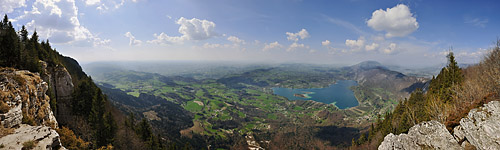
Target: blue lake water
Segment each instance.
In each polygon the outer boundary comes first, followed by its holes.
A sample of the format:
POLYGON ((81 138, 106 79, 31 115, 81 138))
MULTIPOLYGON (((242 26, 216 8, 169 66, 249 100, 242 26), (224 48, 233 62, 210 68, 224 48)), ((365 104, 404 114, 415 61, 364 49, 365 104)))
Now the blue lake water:
POLYGON ((280 88, 278 87, 272 88, 274 94, 282 96, 287 98, 290 100, 312 100, 328 104, 335 104, 338 108, 343 109, 357 106, 358 102, 354 95, 354 94, 350 87, 357 85, 357 82, 352 80, 341 80, 325 88, 318 88, 302 89, 280 88), (293 96, 296 94, 305 94, 309 97, 301 97, 293 96))

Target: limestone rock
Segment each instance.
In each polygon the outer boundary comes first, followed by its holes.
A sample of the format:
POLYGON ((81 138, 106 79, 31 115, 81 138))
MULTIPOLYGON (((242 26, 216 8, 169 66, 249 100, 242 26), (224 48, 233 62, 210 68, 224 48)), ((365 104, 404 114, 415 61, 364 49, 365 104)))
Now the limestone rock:
POLYGON ((427 122, 423 122, 414 126, 410 128, 408 134, 395 135, 391 133, 384 138, 384 140, 378 149, 380 150, 399 149, 462 149, 453 136, 449 133, 444 125, 436 121, 429 121, 427 122))
POLYGON ((7 113, 3 114, 0 114, 0 121, 1 125, 2 125, 6 128, 11 128, 18 125, 22 123, 22 112, 21 105, 19 102, 19 104, 10 109, 7 113))
POLYGON ((60 65, 52 66, 48 66, 47 62, 41 61, 40 62, 45 73, 41 75, 44 81, 50 82, 50 85, 53 90, 53 94, 56 96, 57 104, 57 109, 54 113, 59 119, 58 121, 62 124, 66 124, 70 117, 71 109, 70 111, 71 106, 72 94, 74 90, 74 86, 72 81, 72 77, 65 67, 60 65))
POLYGON ((13 149, 18 150, 23 148, 23 143, 28 142, 34 142, 34 149, 43 149, 58 150, 65 149, 61 144, 58 133, 53 129, 49 127, 45 126, 32 126, 24 124, 21 124, 19 128, 15 129, 14 133, 1 138, 0 139, 0 145, 3 145, 3 149, 13 149))
POLYGON ((462 118, 460 122, 460 129, 454 128, 460 131, 455 133, 455 136, 460 136, 460 134, 463 134, 468 142, 473 145, 478 149, 483 150, 500 149, 500 101, 492 101, 482 107, 475 109, 471 110, 466 118, 462 118))
POLYGON ((391 133, 386 136, 379 148, 384 150, 389 149, 467 149, 492 150, 500 149, 500 101, 492 101, 482 107, 475 109, 473 109, 469 112, 467 117, 461 119, 460 125, 455 127, 454 130, 453 136, 447 131, 444 125, 436 121, 430 121, 419 124, 412 127, 407 134, 395 135, 391 133))
POLYGON ((48 89, 48 84, 41 79, 38 73, 33 73, 23 70, 17 70, 9 68, 0 68, 0 101, 8 105, 8 112, 4 113, 0 113, 0 121, 4 127, 9 128, 19 125, 22 121, 23 117, 28 116, 25 119, 32 121, 33 125, 43 125, 57 127, 57 122, 50 106, 50 98, 45 94, 48 89))

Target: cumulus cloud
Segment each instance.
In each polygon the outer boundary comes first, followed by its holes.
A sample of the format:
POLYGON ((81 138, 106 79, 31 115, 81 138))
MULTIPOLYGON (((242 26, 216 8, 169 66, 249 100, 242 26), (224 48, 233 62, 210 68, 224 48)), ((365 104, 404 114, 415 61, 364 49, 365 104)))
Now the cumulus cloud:
POLYGON ((328 46, 332 43, 328 40, 324 40, 326 41, 322 41, 322 45, 324 46, 328 46))
POLYGON ((310 36, 306 29, 302 29, 302 30, 296 33, 294 33, 286 32, 287 38, 288 40, 297 42, 300 39, 298 38, 303 39, 310 37, 310 36))
POLYGON ((245 44, 245 41, 238 38, 239 37, 231 36, 230 36, 226 39, 229 41, 233 43, 233 44, 242 45, 240 44, 245 44))
POLYGON ((24 7, 26 6, 25 0, 1 0, 0 3, 0 12, 2 15, 4 14, 13 12, 15 8, 24 7))
POLYGON ((393 43, 390 43, 389 46, 382 51, 383 53, 390 54, 394 53, 397 47, 397 44, 393 43))
POLYGON ((265 45, 263 49, 263 51, 268 51, 272 49, 279 48, 283 48, 283 45, 279 44, 276 40, 275 42, 267 44, 266 42, 265 45))
POLYGON ((130 46, 134 46, 141 45, 142 43, 142 41, 141 40, 137 40, 130 32, 127 32, 123 35, 128 38, 129 38, 129 44, 130 46))
POLYGON ((183 38, 184 37, 189 40, 203 40, 208 39, 212 37, 214 37, 218 35, 215 31, 215 23, 207 20, 201 20, 196 18, 188 19, 181 17, 176 23, 180 25, 179 29, 179 33, 183 34, 183 38))
POLYGON ((182 34, 181 36, 170 36, 162 32, 163 33, 157 34, 155 33, 154 35, 156 39, 148 41, 146 42, 150 43, 161 44, 182 43, 187 40, 191 40, 198 41, 205 40, 220 35, 215 32, 215 23, 207 20, 201 20, 196 18, 188 19, 182 17, 175 22, 180 25, 178 32, 182 34))
POLYGON ((105 45, 109 43, 110 39, 102 39, 92 33, 85 27, 80 24, 78 17, 78 9, 75 4, 75 0, 36 0, 32 5, 32 11, 25 11, 24 14, 16 18, 16 20, 31 20, 26 25, 27 28, 32 31, 36 29, 40 37, 50 39, 51 42, 58 44, 71 44, 79 46, 92 46, 105 45))
POLYGON ((309 49, 309 46, 303 44, 299 44, 294 42, 295 43, 293 43, 288 47, 286 51, 289 52, 293 51, 297 49, 309 49))
POLYGON ((379 46, 379 44, 375 43, 370 44, 372 45, 366 45, 365 48, 367 51, 371 51, 377 49, 379 46))
POLYGON ((367 21, 367 25, 372 28, 378 31, 386 31, 386 37, 402 37, 407 35, 413 32, 418 29, 419 25, 416 19, 410 11, 410 10, 406 5, 402 4, 398 4, 398 5, 392 8, 387 8, 385 11, 382 9, 377 10, 372 13, 372 17, 367 21))
POLYGON ((345 41, 345 45, 350 48, 351 48, 352 51, 358 51, 363 49, 365 45, 365 38, 361 36, 362 37, 360 37, 356 40, 352 40, 348 39, 345 41))

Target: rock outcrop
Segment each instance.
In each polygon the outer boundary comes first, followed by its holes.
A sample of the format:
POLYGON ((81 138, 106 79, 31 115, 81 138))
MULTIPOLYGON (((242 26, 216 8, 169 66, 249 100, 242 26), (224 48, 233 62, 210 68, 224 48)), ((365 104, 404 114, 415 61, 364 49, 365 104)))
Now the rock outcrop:
POLYGON ((19 128, 15 129, 13 133, 6 136, 0 138, 0 145, 3 145, 3 149, 14 149, 19 150, 30 145, 24 144, 29 142, 33 142, 32 149, 58 149, 60 150, 65 148, 61 146, 59 135, 55 130, 50 127, 44 126, 32 126, 24 124, 21 124, 19 128))
POLYGON ((3 109, 8 110, 8 112, 1 115, 0 122, 1 120, 3 126, 7 128, 16 126, 21 123, 19 120, 24 120, 28 121, 34 125, 44 125, 53 127, 57 127, 57 122, 50 107, 50 98, 45 94, 48 89, 48 84, 42 80, 38 74, 23 70, 5 69, 0 69, 0 98, 1 102, 6 104, 3 109), (20 107, 22 111, 18 111, 20 107))
POLYGON ((55 113, 61 124, 67 124, 67 120, 71 120, 70 117, 71 110, 70 110, 72 95, 74 88, 71 75, 64 66, 60 65, 52 66, 48 66, 48 64, 42 61, 39 62, 42 64, 42 69, 44 70, 44 74, 40 75, 44 81, 50 82, 51 89, 53 89, 52 94, 54 94, 56 98, 57 102, 57 109, 55 113))
POLYGON ((378 149, 380 150, 395 149, 464 149, 473 148, 481 150, 487 150, 500 149, 500 101, 492 101, 482 107, 470 111, 467 117, 461 119, 460 125, 455 127, 454 130, 453 136, 447 131, 444 125, 436 121, 430 121, 421 123, 412 127, 407 134, 395 135, 391 133, 385 137, 378 149))
POLYGON ((6 135, 2 134, 3 137, 0 137, 0 146, 7 149, 21 149, 26 142, 31 142, 33 147, 39 149, 58 149, 63 148, 60 143, 59 136, 54 129, 59 125, 50 107, 50 98, 46 94, 49 88, 47 83, 42 80, 38 73, 32 73, 28 71, 21 70, 17 70, 10 68, 0 68, 0 119, 1 127, 5 130, 12 130, 14 131, 6 135))
POLYGON ((454 134, 458 142, 464 141, 469 143, 478 149, 481 150, 500 149, 500 101, 492 101, 483 107, 471 110, 466 118, 461 119, 460 125, 454 128, 454 134))
POLYGON ((457 142, 454 138, 447 130, 445 126, 437 121, 427 121, 429 122, 424 122, 416 125, 410 128, 408 134, 394 135, 391 133, 385 137, 383 142, 379 147, 379 149, 424 149, 428 148, 439 149, 461 149, 460 145, 457 142))

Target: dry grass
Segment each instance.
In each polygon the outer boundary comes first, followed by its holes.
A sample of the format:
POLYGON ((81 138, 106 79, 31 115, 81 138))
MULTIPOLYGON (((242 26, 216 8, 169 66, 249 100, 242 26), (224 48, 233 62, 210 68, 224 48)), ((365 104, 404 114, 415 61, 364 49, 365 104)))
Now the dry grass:
POLYGON ((76 136, 73 131, 63 126, 62 128, 58 129, 55 130, 59 133, 61 142, 63 146, 69 149, 76 150, 84 149, 88 149, 89 143, 90 142, 86 142, 79 137, 76 136))
POLYGON ((14 131, 14 129, 12 128, 6 128, 2 125, 0 125, 0 138, 13 133, 14 131))
POLYGON ((10 110, 10 107, 6 104, 8 103, 6 103, 2 100, 0 100, 0 113, 3 113, 1 114, 6 113, 10 110))
POLYGON ((27 141, 22 144, 23 145, 22 150, 29 150, 33 149, 36 145, 36 141, 30 140, 31 141, 27 141))

